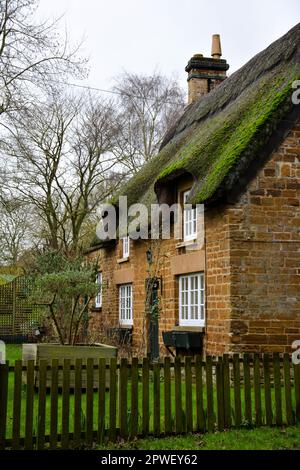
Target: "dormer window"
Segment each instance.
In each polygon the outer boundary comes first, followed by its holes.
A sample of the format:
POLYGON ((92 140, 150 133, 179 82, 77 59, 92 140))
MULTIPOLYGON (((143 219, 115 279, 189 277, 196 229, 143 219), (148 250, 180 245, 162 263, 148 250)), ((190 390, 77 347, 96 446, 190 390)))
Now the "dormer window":
POLYGON ((190 190, 183 193, 183 203, 184 207, 183 220, 183 227, 184 241, 192 241, 196 239, 197 237, 197 212, 196 208, 193 208, 191 204, 187 204, 187 201, 190 194, 190 190))
POLYGON ((125 236, 127 237, 123 237, 122 242, 122 255, 123 259, 128 258, 130 253, 130 240, 129 236, 125 236))

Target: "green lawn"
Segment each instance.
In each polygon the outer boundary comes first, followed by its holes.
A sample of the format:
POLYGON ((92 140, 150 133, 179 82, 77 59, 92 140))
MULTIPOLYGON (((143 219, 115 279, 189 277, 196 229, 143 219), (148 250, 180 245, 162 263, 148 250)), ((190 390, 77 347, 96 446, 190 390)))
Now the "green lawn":
MULTIPOLYGON (((247 423, 244 423, 244 428, 239 430, 233 430, 223 433, 207 434, 203 436, 193 435, 161 439, 152 439, 140 440, 120 446, 111 445, 105 448, 124 448, 150 449, 224 449, 287 449, 300 448, 300 427, 276 428, 247 429, 247 423)), ((11 437, 12 431, 13 409, 13 374, 11 373, 9 379, 9 392, 7 437, 11 437)), ((16 360, 21 358, 21 346, 7 345, 7 358, 11 364, 16 360)), ((22 424, 20 435, 24 435, 26 392, 25 386, 22 392, 21 420, 22 424)), ((164 425, 164 384, 162 380, 160 389, 161 403, 161 424, 162 430, 164 425)), ((47 395, 46 408, 46 434, 50 429, 50 395, 47 395)), ((153 429, 153 386, 150 382, 150 430, 153 429)), ((72 393, 70 399, 70 431, 73 431, 74 413, 74 401, 72 393)), ((36 392, 34 400, 34 433, 37 428, 38 395, 36 392)), ((83 392, 82 399, 82 424, 84 429, 86 411, 86 397, 83 392)), ((94 407, 94 427, 97 422, 98 404, 98 394, 95 392, 94 407)), ((58 407, 58 433, 61 429, 61 413, 62 407, 61 396, 59 396, 58 407)), ((109 428, 109 393, 106 393, 106 428, 109 428)), ((174 383, 172 383, 171 391, 172 395, 172 415, 174 421, 175 409, 175 396, 174 383)), ((130 406, 131 388, 129 380, 128 389, 128 419, 130 419, 130 406)), ((142 409, 142 386, 139 382, 139 409, 142 409)), ((285 418, 284 393, 282 388, 283 421, 285 418)), ((183 408, 185 405, 185 386, 182 390, 183 408)), ((193 406, 193 419, 196 424, 196 406, 193 406)), ((262 406, 264 415, 264 398, 262 389, 262 406)), ((243 390, 241 388, 242 398, 242 405, 244 409, 243 390)), ((195 388, 193 384, 193 400, 195 400, 195 388)), ((273 412, 275 408, 275 399, 273 395, 273 412)), ((204 392, 204 406, 206 406, 206 397, 204 392)), ((140 416, 139 423, 140 431, 142 423, 140 416)), ((254 409, 254 395, 252 401, 252 409, 254 409)), ((214 404, 216 404, 216 396, 214 392, 214 404)))
POLYGON ((18 360, 22 359, 22 346, 20 345, 8 344, 10 345, 6 345, 6 361, 7 359, 10 363, 11 366, 16 360, 18 360))
POLYGON ((100 447, 97 449, 108 450, 130 450, 134 449, 145 450, 300 450, 300 426, 296 427, 278 428, 263 428, 252 430, 234 430, 223 432, 212 433, 203 435, 192 435, 159 439, 143 439, 132 442, 115 445, 110 444, 105 447, 100 447))

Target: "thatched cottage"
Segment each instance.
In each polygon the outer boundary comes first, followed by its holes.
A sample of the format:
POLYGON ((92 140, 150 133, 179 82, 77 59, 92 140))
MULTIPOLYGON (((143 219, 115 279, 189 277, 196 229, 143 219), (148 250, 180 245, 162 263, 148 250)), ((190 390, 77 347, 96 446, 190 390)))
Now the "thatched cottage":
POLYGON ((131 341, 132 349, 155 357, 172 352, 201 352, 211 354, 249 351, 291 351, 293 340, 300 340, 300 108, 296 82, 300 77, 300 23, 284 36, 257 55, 238 71, 226 78, 228 63, 221 58, 219 38, 214 36, 212 58, 194 55, 187 65, 189 93, 189 103, 182 117, 166 136, 160 153, 123 187, 120 194, 127 196, 129 205, 139 202, 149 207, 153 203, 168 203, 193 204, 183 211, 183 240, 132 240, 126 237, 106 242, 95 240, 87 256, 99 258, 99 273, 96 281, 102 286, 91 310, 90 327, 94 334, 115 334, 120 340, 131 341), (195 204, 204 204, 203 228, 204 242, 200 247, 195 245, 198 227, 195 204))

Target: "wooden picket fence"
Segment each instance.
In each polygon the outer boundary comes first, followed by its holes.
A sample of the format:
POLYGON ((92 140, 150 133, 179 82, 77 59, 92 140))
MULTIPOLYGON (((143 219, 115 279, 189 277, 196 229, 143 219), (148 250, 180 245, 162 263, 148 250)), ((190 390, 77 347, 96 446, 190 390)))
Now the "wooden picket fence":
POLYGON ((0 366, 0 449, 14 449, 75 448, 104 443, 108 440, 127 439, 151 435, 159 437, 168 435, 221 430, 236 427, 295 425, 300 422, 300 365, 292 364, 290 355, 255 355, 244 354, 215 358, 207 357, 164 359, 156 363, 150 363, 148 359, 117 360, 113 358, 108 362, 103 358, 95 365, 93 358, 84 364, 78 359, 74 365, 68 359, 61 364, 55 359, 50 366, 43 360, 36 366, 32 360, 25 364, 18 360, 13 367, 8 364, 0 366), (49 378, 51 385, 48 390, 49 378))

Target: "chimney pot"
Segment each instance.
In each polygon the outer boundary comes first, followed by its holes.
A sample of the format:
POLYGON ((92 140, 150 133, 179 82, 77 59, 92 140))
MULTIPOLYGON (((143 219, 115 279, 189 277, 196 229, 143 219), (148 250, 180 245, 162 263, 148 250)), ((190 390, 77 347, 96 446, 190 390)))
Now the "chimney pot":
POLYGON ((212 57, 216 59, 220 59, 222 55, 221 43, 220 36, 219 34, 214 34, 212 37, 212 57))

